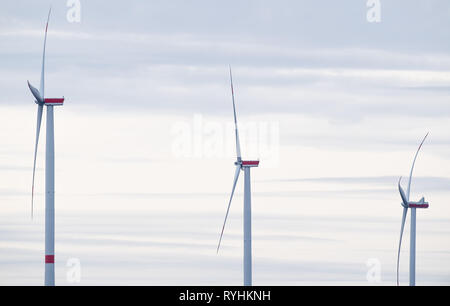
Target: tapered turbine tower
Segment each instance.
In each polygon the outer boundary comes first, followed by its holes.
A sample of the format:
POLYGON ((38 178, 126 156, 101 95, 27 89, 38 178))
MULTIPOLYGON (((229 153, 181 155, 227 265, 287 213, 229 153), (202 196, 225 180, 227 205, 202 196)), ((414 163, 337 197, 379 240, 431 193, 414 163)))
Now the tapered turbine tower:
POLYGON ((399 191, 402 201, 403 210, 401 228, 400 237, 397 260, 397 285, 399 285, 399 271, 400 253, 402 241, 403 233, 407 215, 408 209, 411 209, 411 217, 410 240, 410 268, 409 274, 410 279, 409 282, 410 286, 415 286, 416 264, 416 209, 425 209, 429 207, 429 203, 423 198, 417 202, 410 201, 410 193, 412 177, 415 164, 418 155, 428 135, 428 133, 422 141, 415 155, 412 165, 409 178, 407 190, 406 195, 401 185, 401 178, 399 179, 398 186, 399 191))
POLYGON ((230 66, 230 77, 233 108, 235 128, 236 150, 237 158, 235 163, 235 173, 232 190, 223 225, 217 249, 218 253, 220 247, 226 223, 236 186, 239 177, 240 171, 244 171, 244 207, 243 211, 244 219, 244 258, 243 262, 244 272, 244 286, 252 286, 252 252, 251 219, 251 195, 250 172, 251 167, 259 167, 259 161, 244 161, 241 157, 240 144, 237 121, 232 75, 230 66))
POLYGON ((55 181, 54 156, 55 158, 54 147, 54 106, 63 105, 64 98, 45 98, 44 89, 45 91, 45 78, 44 74, 45 66, 45 60, 47 33, 51 10, 50 8, 48 15, 45 31, 43 52, 41 74, 40 87, 39 91, 28 82, 28 86, 35 99, 38 108, 37 115, 37 123, 35 147, 33 168, 32 183, 31 218, 33 218, 34 202, 34 184, 37 152, 42 118, 43 109, 46 105, 47 120, 46 129, 46 152, 45 175, 45 286, 55 286, 55 273, 54 269, 55 257, 54 243, 55 231, 55 215, 54 204, 55 188, 54 190, 55 181))

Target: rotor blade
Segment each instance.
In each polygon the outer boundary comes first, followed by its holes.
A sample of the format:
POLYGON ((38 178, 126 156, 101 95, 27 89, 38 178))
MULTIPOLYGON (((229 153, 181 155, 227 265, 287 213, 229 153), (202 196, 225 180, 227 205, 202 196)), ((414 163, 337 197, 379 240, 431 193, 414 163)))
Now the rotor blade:
POLYGON ((44 100, 40 93, 38 89, 31 85, 29 81, 27 81, 28 85, 29 88, 31 92, 35 98, 38 103, 39 104, 45 103, 44 102, 44 100))
POLYGON ((407 199, 409 202, 410 194, 410 189, 412 177, 413 172, 416 160, 419 153, 422 147, 422 146, 426 139, 429 134, 428 132, 423 139, 420 145, 419 146, 414 158, 412 166, 410 173, 410 174, 407 191, 407 199))
POLYGON ((236 185, 238 180, 240 171, 241 169, 240 165, 237 165, 234 179, 233 186, 229 202, 227 209, 225 218, 221 233, 217 249, 217 254, 219 251, 219 250, 221 242, 223 236, 224 230, 229 212, 231 204, 235 190, 236 185))
POLYGON ((232 96, 233 107, 234 117, 235 128, 236 146, 237 160, 240 161, 241 159, 240 141, 239 136, 237 122, 236 110, 235 103, 234 91, 232 74, 231 67, 230 65, 230 77, 232 96))
POLYGON ((408 208, 408 201, 406 197, 405 193, 401 185, 401 181, 402 177, 401 176, 398 183, 398 187, 402 200, 402 206, 406 208, 408 208))
POLYGON ((48 26, 51 12, 51 7, 50 7, 48 15, 48 17, 45 30, 44 45, 43 50, 42 65, 41 74, 40 87, 40 91, 42 99, 44 99, 45 80, 44 76, 45 64, 46 43, 47 37, 48 26))
POLYGON ((403 233, 406 219, 407 215, 408 208, 406 207, 404 207, 403 212, 401 228, 399 244, 398 252, 397 265, 397 286, 399 286, 399 271, 400 255, 402 240, 403 233))
POLYGON ((32 185, 32 190, 31 209, 31 217, 33 220, 33 213, 34 193, 34 184, 35 178, 36 160, 37 156, 38 146, 40 131, 41 124, 43 111, 43 105, 38 105, 37 121, 36 138, 35 146, 34 161, 33 166, 32 185))

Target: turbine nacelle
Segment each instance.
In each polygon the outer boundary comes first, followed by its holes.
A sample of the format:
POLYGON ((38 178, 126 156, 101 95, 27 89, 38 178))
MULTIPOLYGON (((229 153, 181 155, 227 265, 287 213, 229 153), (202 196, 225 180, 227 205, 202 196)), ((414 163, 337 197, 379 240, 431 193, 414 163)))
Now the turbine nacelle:
POLYGON ((259 161, 242 161, 241 166, 244 167, 258 167, 259 165, 259 161))
POLYGON ((408 202, 408 207, 411 208, 422 208, 424 209, 429 208, 429 203, 424 201, 426 200, 424 198, 423 196, 422 199, 420 201, 416 202, 408 202))
POLYGON ((44 105, 49 106, 62 106, 64 102, 64 97, 62 98, 46 98, 44 101, 44 105))
POLYGON ((239 160, 235 162, 234 165, 242 167, 258 167, 259 165, 259 160, 253 161, 247 161, 239 160))

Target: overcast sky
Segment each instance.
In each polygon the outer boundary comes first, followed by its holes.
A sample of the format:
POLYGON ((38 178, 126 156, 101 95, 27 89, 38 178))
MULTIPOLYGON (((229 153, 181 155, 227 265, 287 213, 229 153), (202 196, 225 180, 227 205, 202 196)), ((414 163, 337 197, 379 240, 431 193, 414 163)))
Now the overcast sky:
MULTIPOLYGON (((411 198, 417 201, 423 194, 431 204, 430 209, 418 212, 417 284, 450 284, 450 68, 450 3, 446 0, 381 0, 381 22, 367 22, 367 0, 273 1, 111 1, 81 0, 80 22, 68 22, 66 1, 53 2, 47 45, 46 96, 67 98, 64 106, 56 109, 56 262, 57 284, 66 284, 67 259, 78 258, 82 266, 82 285, 104 284, 239 285, 242 281, 242 180, 239 185, 219 256, 215 252, 232 182, 234 147, 228 65, 232 65, 244 158, 261 158, 261 167, 252 171, 253 197, 254 285, 307 284, 367 284, 368 259, 380 260, 382 284, 394 285, 396 252, 402 211, 396 185, 399 175, 407 178, 414 153, 425 133, 431 132, 417 163, 411 198)), ((29 221, 30 191, 36 108, 25 81, 39 85, 44 26, 51 1, 2 1, 0 15, 0 232, 0 284, 43 284, 45 132, 41 138, 38 158, 36 220, 29 221)), ((407 283, 409 234, 407 229, 402 256, 402 284, 407 283)))

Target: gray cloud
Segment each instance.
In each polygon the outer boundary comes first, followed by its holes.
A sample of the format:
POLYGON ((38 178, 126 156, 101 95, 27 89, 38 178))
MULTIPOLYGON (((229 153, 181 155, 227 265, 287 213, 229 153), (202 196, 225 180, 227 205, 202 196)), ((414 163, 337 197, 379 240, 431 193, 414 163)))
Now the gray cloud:
MULTIPOLYGON (((61 5, 56 6, 50 29, 47 68, 49 94, 66 95, 72 108, 88 107, 117 111, 146 109, 172 112, 198 112, 222 114, 229 111, 229 96, 227 66, 230 62, 235 67, 237 94, 241 113, 271 113, 276 112, 309 114, 314 116, 352 120, 356 118, 404 114, 406 109, 409 116, 450 116, 447 86, 450 67, 449 46, 441 41, 448 41, 449 31, 431 31, 449 28, 448 14, 450 6, 446 1, 431 0, 426 4, 403 1, 383 4, 383 21, 379 24, 369 24, 365 19, 366 8, 364 1, 333 2, 287 1, 283 4, 266 1, 251 1, 211 5, 208 1, 176 2, 153 1, 149 2, 132 1, 128 3, 96 1, 82 2, 82 24, 69 24, 65 19, 66 8, 61 5), (419 101, 428 101, 426 106, 419 101)), ((46 10, 43 5, 28 1, 19 1, 4 6, 4 26, 0 32, 5 46, 0 52, 4 60, 0 65, 4 72, 0 77, 5 87, 0 103, 26 104, 31 100, 24 81, 29 78, 36 84, 39 73, 43 22, 46 10), (34 12, 42 10, 42 14, 28 14, 28 8, 34 12)))

